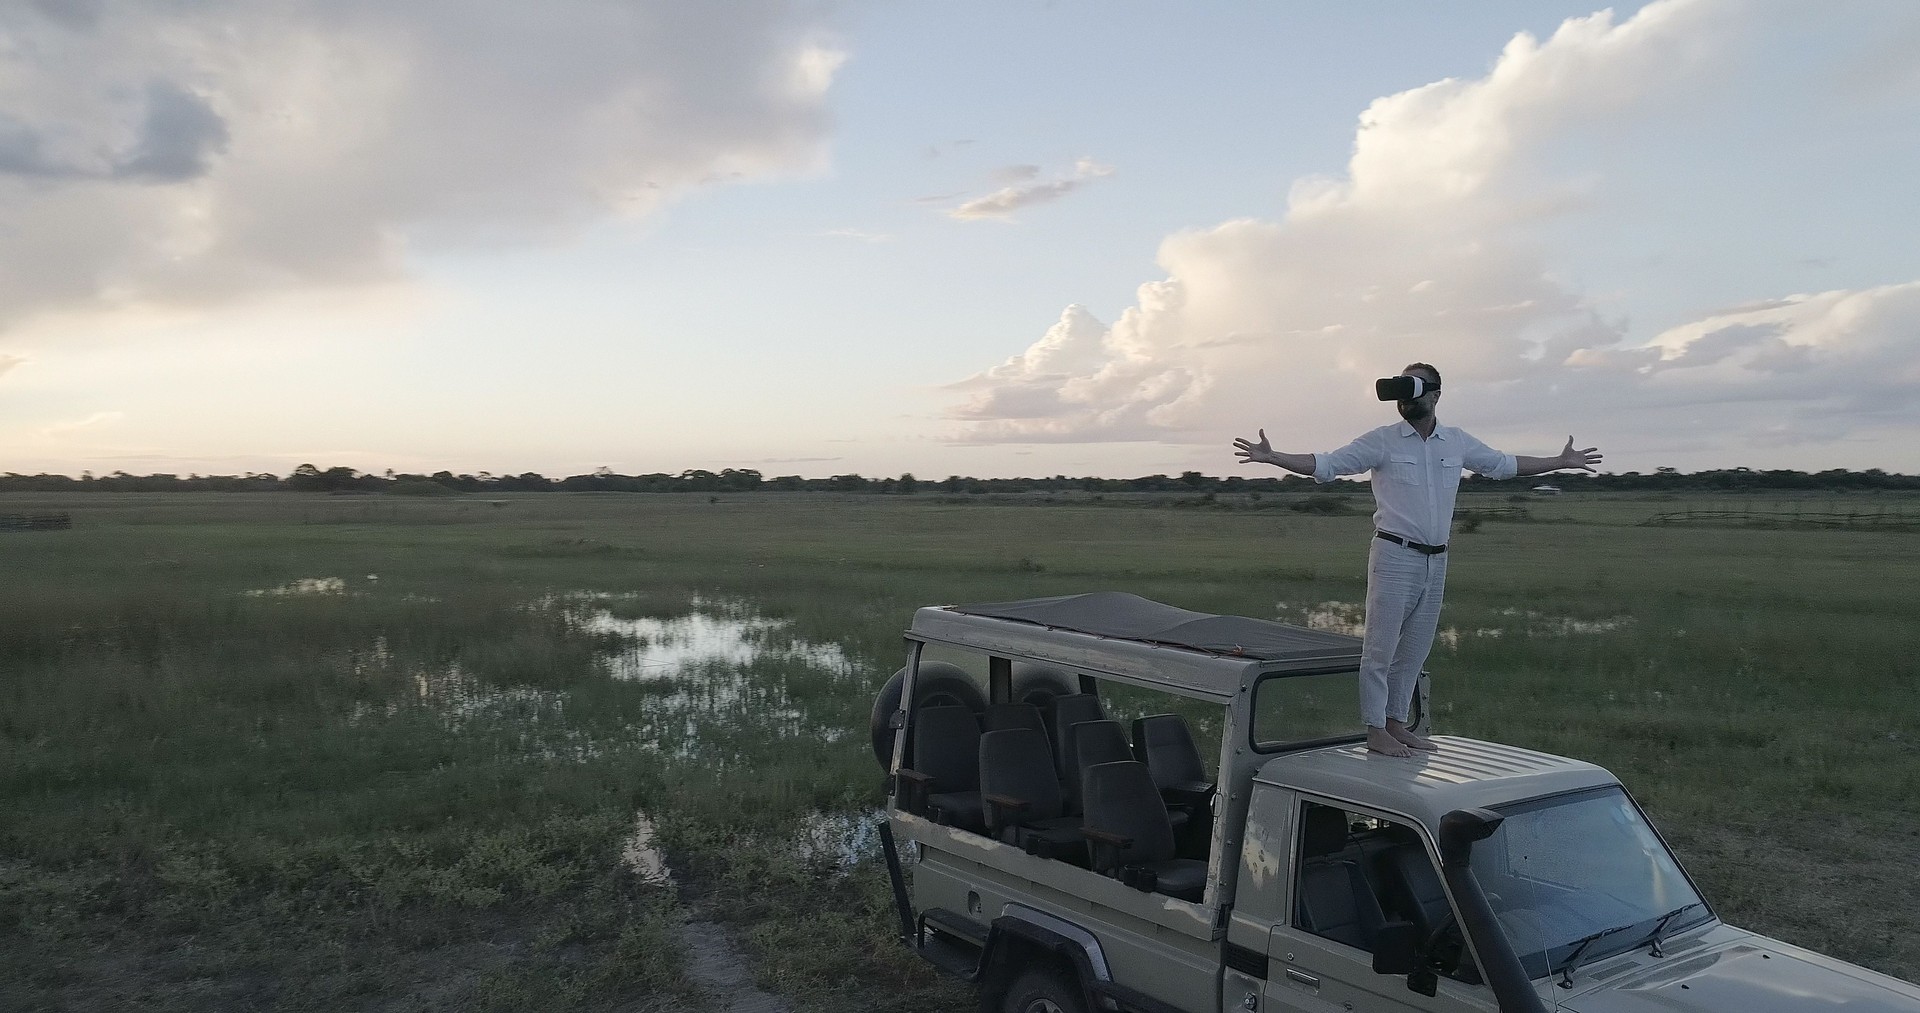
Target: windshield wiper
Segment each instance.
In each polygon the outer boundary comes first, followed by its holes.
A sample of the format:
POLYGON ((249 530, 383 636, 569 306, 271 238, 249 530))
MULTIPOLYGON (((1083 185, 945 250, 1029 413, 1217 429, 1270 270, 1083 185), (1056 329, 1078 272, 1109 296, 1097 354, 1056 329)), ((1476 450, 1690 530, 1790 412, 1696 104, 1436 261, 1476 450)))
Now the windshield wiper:
POLYGON ((1661 947, 1662 933, 1669 923, 1683 913, 1701 905, 1701 902, 1690 902, 1666 913, 1657 920, 1646 940, 1642 941, 1651 944, 1650 955, 1657 957, 1664 957, 1661 947))
POLYGON ((1563 961, 1562 967, 1563 977, 1559 984, 1563 988, 1571 988, 1573 972, 1577 969, 1579 959, 1591 944, 1604 937, 1625 931, 1638 922, 1631 922, 1625 924, 1601 930, 1582 937, 1574 942, 1572 950, 1563 961))

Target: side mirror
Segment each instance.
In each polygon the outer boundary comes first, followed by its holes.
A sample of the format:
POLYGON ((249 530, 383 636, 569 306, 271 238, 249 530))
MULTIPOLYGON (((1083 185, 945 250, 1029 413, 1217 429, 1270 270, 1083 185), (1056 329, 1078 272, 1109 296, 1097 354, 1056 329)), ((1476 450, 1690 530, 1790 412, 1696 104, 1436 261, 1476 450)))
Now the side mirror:
POLYGON ((1409 974, 1418 968, 1418 949, 1421 942, 1416 926, 1406 921, 1393 921, 1383 925, 1373 933, 1373 971, 1378 974, 1409 974))

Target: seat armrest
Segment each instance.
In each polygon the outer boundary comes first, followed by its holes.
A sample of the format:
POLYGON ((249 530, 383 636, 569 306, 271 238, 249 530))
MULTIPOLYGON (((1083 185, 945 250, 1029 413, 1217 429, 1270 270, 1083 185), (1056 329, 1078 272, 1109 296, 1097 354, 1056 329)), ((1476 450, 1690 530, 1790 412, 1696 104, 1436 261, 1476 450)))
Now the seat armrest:
POLYGON ((983 793, 982 800, 987 803, 985 815, 990 833, 997 833, 1002 827, 1003 822, 1017 823, 1017 820, 1007 821, 1008 816, 1025 812, 1033 808, 1030 801, 998 793, 983 793))
POLYGON ((1182 783, 1164 786, 1159 789, 1163 802, 1170 806, 1186 808, 1198 811, 1207 808, 1215 789, 1214 785, 1202 782, 1182 783))
POLYGON ((1088 842, 1090 861, 1095 871, 1108 872, 1118 866, 1120 853, 1133 844, 1134 838, 1124 836, 1100 829, 1083 827, 1081 832, 1088 842))
POLYGON ((927 800, 932 779, 931 775, 907 768, 900 768, 896 773, 903 802, 903 808, 912 813, 924 815, 927 807, 927 800))

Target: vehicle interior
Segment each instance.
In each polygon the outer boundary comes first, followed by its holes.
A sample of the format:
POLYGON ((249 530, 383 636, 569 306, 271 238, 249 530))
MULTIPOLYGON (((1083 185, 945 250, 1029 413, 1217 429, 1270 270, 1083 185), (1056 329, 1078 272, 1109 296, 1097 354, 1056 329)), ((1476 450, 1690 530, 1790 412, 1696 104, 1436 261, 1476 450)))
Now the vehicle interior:
POLYGON ((1123 706, 1113 706, 1114 688, 1085 677, 1053 688, 1079 692, 1029 692, 974 707, 954 687, 917 705, 909 722, 909 739, 899 774, 903 808, 936 822, 992 838, 1031 854, 1116 878, 1136 888, 1199 903, 1206 884, 1214 779, 1188 718, 1171 710, 1146 713, 1154 701, 1128 699, 1123 706))
POLYGON ((1464 945, 1438 872, 1417 831, 1408 826, 1312 801, 1302 801, 1299 816, 1297 879, 1295 883, 1294 927, 1371 954, 1375 932, 1388 922, 1405 921, 1414 925, 1431 969, 1468 984, 1483 980, 1464 945))

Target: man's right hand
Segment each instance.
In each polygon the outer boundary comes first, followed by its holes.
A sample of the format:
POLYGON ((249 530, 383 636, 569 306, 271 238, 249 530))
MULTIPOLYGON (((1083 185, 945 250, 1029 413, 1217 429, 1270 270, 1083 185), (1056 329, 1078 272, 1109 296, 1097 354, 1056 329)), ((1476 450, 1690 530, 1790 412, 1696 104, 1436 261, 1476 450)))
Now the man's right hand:
POLYGON ((1258 441, 1250 441, 1244 438, 1236 438, 1234 442, 1235 452, 1241 464, 1260 463, 1277 465, 1281 464, 1279 457, 1272 449, 1265 434, 1264 429, 1260 429, 1258 441))

